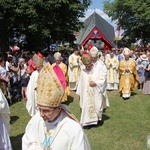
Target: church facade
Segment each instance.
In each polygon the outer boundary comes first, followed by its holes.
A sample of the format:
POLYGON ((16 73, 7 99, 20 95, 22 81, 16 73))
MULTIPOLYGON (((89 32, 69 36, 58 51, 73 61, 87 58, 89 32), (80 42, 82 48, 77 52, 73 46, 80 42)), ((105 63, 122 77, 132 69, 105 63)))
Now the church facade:
POLYGON ((114 47, 113 44, 115 36, 114 27, 108 23, 108 22, 95 12, 92 15, 87 18, 84 22, 84 26, 79 32, 78 36, 76 38, 76 43, 81 46, 86 47, 88 49, 89 46, 90 48, 90 45, 93 45, 97 47, 98 49, 109 50, 114 47))

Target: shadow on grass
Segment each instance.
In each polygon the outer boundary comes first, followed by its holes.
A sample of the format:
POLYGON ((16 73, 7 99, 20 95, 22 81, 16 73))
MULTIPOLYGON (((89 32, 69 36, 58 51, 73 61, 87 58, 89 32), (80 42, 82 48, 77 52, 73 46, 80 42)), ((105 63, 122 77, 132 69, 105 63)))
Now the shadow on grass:
POLYGON ((12 124, 20 118, 17 116, 10 116, 10 124, 12 124))
POLYGON ((97 123, 99 124, 95 127, 102 126, 106 120, 110 119, 110 117, 104 114, 102 116, 102 120, 97 123))
POLYGON ((102 120, 97 122, 99 123, 97 125, 93 125, 82 127, 85 129, 97 128, 98 127, 103 125, 106 120, 110 119, 110 117, 104 114, 102 116, 102 120))
POLYGON ((13 150, 21 150, 22 148, 22 137, 24 133, 21 134, 16 136, 17 137, 11 136, 10 138, 13 150))
POLYGON ((62 104, 64 104, 68 105, 74 101, 74 97, 73 97, 69 95, 67 98, 67 101, 66 102, 62 102, 62 104))
POLYGON ((139 94, 135 92, 131 92, 131 96, 132 96, 139 94))
POLYGON ((132 95, 128 98, 124 98, 123 99, 122 94, 123 93, 119 92, 120 98, 121 96, 123 100, 128 100, 133 96, 137 95, 139 93, 135 92, 132 91, 131 94, 132 95))

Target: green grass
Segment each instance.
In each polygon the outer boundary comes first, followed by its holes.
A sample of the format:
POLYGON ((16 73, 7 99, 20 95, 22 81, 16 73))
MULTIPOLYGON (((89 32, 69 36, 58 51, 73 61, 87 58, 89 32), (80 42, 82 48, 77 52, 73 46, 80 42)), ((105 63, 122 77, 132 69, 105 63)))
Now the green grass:
MULTIPOLYGON (((85 129, 85 131, 89 140, 92 150, 147 150, 147 135, 150 135, 150 96, 146 95, 142 95, 140 91, 135 91, 133 96, 128 100, 123 100, 119 95, 118 91, 112 91, 108 92, 110 104, 110 108, 106 110, 106 111, 103 115, 103 120, 98 127, 94 127, 90 129, 85 129)), ((23 102, 18 102, 15 104, 10 106, 11 114, 11 122, 12 128, 10 134, 12 145, 14 150, 21 150, 21 139, 25 129, 26 125, 30 118, 23 102)), ((69 97, 69 107, 73 114, 80 120, 79 98, 73 91, 69 97)))

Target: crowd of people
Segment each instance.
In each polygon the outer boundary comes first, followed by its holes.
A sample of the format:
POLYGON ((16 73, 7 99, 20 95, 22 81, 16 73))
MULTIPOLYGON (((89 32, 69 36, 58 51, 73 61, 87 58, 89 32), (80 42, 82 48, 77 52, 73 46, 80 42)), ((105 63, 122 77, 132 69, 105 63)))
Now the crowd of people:
POLYGON ((22 100, 26 104, 26 108, 31 118, 26 128, 25 133, 22 139, 22 150, 42 149, 44 150, 53 149, 58 150, 63 149, 65 150, 70 149, 75 150, 79 149, 86 150, 90 150, 90 145, 83 129, 97 125, 103 119, 102 115, 105 109, 110 107, 107 91, 118 90, 124 100, 131 98, 132 92, 136 87, 140 90, 142 94, 150 94, 150 51, 143 52, 137 51, 133 51, 128 48, 117 49, 113 48, 109 51, 100 51, 97 47, 93 46, 89 49, 85 50, 81 46, 80 50, 77 46, 73 51, 48 52, 44 51, 25 54, 18 54, 18 52, 10 54, 9 52, 6 56, 0 56, 0 94, 1 98, 0 109, 0 129, 2 132, 1 138, 3 142, 0 143, 0 149, 12 149, 9 137, 9 104, 22 100), (67 98, 71 91, 74 91, 79 97, 79 106, 81 110, 80 122, 76 118, 70 111, 66 103, 68 99, 67 98), (58 140, 63 142, 59 145, 57 144, 58 140))

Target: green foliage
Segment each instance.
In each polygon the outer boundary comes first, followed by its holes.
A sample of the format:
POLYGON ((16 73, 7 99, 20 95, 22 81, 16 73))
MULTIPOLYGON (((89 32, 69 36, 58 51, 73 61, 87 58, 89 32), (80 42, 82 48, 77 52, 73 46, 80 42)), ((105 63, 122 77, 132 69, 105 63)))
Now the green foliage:
POLYGON ((136 46, 132 44, 131 45, 129 48, 131 50, 135 50, 136 46))
POLYGON ((109 15, 108 16, 112 18, 113 21, 116 21, 117 25, 121 27, 124 31, 124 37, 126 37, 128 36, 131 41, 129 42, 135 42, 136 38, 139 39, 141 38, 146 41, 150 41, 150 36, 149 38, 150 30, 150 25, 149 27, 150 21, 150 1, 148 0, 114 0, 114 2, 106 1, 104 3, 104 12, 109 15))
MULTIPOLYGON (((3 32, 3 36, 7 36, 8 39, 10 37, 9 36, 14 34, 13 28, 14 29, 15 28, 18 35, 23 34, 24 34, 28 37, 28 41, 30 45, 28 46, 32 47, 32 43, 30 42, 29 41, 35 39, 32 37, 37 36, 39 40, 40 39, 44 46, 44 42, 51 38, 53 41, 60 40, 61 40, 69 42, 73 42, 75 39, 74 35, 74 31, 79 31, 80 27, 82 24, 79 19, 79 17, 83 17, 84 15, 85 10, 87 9, 91 2, 91 0, 85 0, 81 1, 77 0, 71 1, 73 0, 27 0, 29 1, 21 0, 0 0, 0 17, 5 24, 6 28, 4 34, 3 32)), ((38 47, 38 42, 36 42, 36 43, 38 47)))
POLYGON ((55 51, 72 51, 74 49, 72 47, 68 46, 60 46, 56 48, 55 51))

